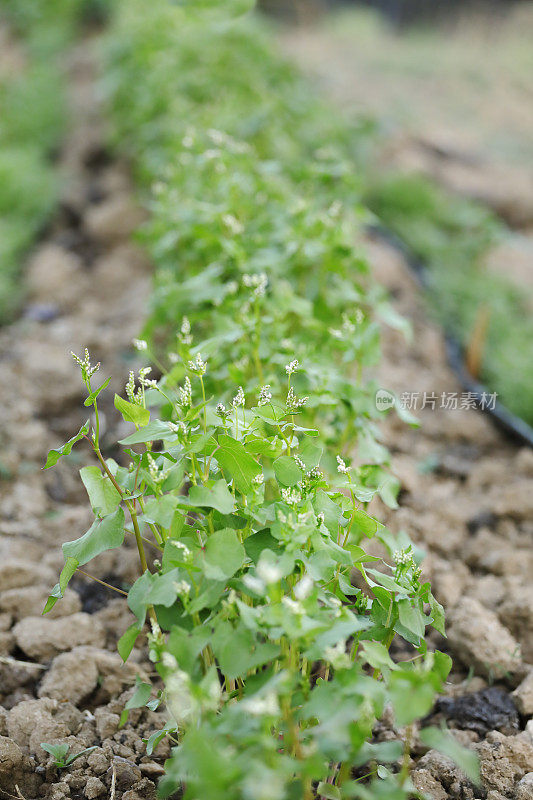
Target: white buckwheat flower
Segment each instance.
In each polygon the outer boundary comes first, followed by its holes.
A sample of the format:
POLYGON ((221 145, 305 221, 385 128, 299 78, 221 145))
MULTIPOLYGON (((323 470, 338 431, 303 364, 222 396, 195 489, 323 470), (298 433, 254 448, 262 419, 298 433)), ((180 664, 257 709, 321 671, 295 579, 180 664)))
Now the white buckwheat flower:
POLYGON ((349 469, 346 465, 345 461, 344 461, 338 454, 336 458, 337 460, 337 471, 342 474, 347 474, 349 473, 349 469))
POLYGON ((265 584, 270 585, 276 583, 282 578, 282 571, 279 566, 261 558, 256 569, 258 578, 265 584))
POLYGON ((281 494, 283 499, 287 504, 292 505, 296 504, 300 502, 302 498, 300 492, 295 489, 289 488, 281 488, 281 494))
POLYGON ((80 366, 84 379, 89 379, 93 374, 99 370, 100 366, 100 361, 94 366, 91 365, 89 352, 87 348, 85 348, 84 353, 84 358, 82 359, 78 356, 71 350, 71 355, 76 363, 80 366))
POLYGON ((294 590, 294 594, 297 600, 301 601, 306 599, 309 595, 313 588, 313 581, 309 575, 304 575, 300 581, 295 585, 294 590))
POLYGON ((183 555, 183 560, 186 562, 192 558, 192 554, 189 548, 184 543, 179 540, 170 540, 171 545, 178 549, 182 551, 183 555))
POLYGON ((181 324, 179 337, 182 343, 189 345, 192 343, 193 339, 191 333, 191 326, 188 317, 184 316, 181 324))
POLYGON ((245 708, 245 710, 253 716, 277 716, 280 712, 278 700, 274 692, 269 692, 262 697, 252 697, 244 699, 240 705, 245 708))
POLYGON ((195 359, 188 362, 188 368, 194 373, 202 377, 205 374, 207 366, 207 362, 202 360, 201 354, 199 352, 195 359))
POLYGON ((319 526, 325 523, 325 516, 324 512, 319 512, 317 515, 317 521, 319 525, 319 526))
POLYGON ((265 478, 263 473, 259 473, 259 474, 255 476, 252 480, 252 483, 256 486, 260 486, 264 484, 265 478))
POLYGON ((190 380, 188 376, 186 376, 184 382, 184 387, 179 386, 180 399, 179 401, 182 406, 187 408, 192 405, 192 389, 190 380))
POLYGON ((139 351, 146 351, 148 346, 146 341, 142 339, 133 338, 132 343, 135 349, 139 351))
POLYGON ((294 459, 297 464, 304 473, 306 472, 306 467, 304 463, 301 458, 297 455, 296 456, 295 454, 294 459))
POLYGON ((239 386, 236 394, 232 401, 232 406, 235 408, 240 407, 244 407, 245 403, 245 397, 244 392, 242 386, 239 386))
POLYGON ((240 221, 232 214, 225 214, 222 218, 223 223, 229 230, 233 235, 241 234, 244 230, 244 227, 240 221))
POLYGON ((216 407, 216 411, 217 415, 223 417, 227 416, 228 412, 224 404, 220 402, 219 402, 216 407))
POLYGON ((291 375, 298 370, 299 366, 299 362, 296 358, 294 360, 287 364, 285 368, 287 375, 291 375))
POLYGON ((272 394, 270 390, 270 385, 268 384, 263 386, 260 390, 260 394, 258 402, 258 405, 261 406, 268 404, 272 398, 272 394))
POLYGON ((305 613, 305 611, 301 603, 298 601, 286 596, 282 597, 282 604, 293 613, 296 614, 301 615, 305 613))
POLYGON ((188 596, 191 588, 189 583, 184 580, 180 581, 176 582, 175 581, 173 585, 179 596, 188 596))
POLYGON ((295 395, 292 387, 290 387, 287 395, 286 404, 287 408, 291 411, 296 411, 302 407, 306 404, 309 398, 307 396, 305 397, 299 398, 295 395))
POLYGON ((135 386, 135 375, 132 369, 129 373, 129 377, 127 382, 125 386, 125 391, 129 401, 132 403, 136 403, 135 386))

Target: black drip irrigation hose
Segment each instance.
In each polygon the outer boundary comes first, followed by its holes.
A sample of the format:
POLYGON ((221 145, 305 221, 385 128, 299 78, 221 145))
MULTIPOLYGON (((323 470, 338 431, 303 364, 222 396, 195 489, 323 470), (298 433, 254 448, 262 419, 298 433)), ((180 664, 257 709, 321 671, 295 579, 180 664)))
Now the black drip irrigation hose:
MULTIPOLYGON (((493 404, 487 404, 486 399, 490 392, 487 387, 472 377, 465 367, 463 349, 457 337, 451 332, 444 329, 444 333, 448 363, 454 372, 464 390, 470 393, 470 397, 475 403, 478 410, 490 415, 498 427, 514 440, 533 448, 533 428, 520 417, 512 413, 508 408, 498 401, 493 404)), ((400 253, 422 289, 427 290, 431 289, 431 282, 427 266, 421 258, 417 256, 403 240, 380 222, 375 222, 366 227, 370 235, 385 242, 400 253)))

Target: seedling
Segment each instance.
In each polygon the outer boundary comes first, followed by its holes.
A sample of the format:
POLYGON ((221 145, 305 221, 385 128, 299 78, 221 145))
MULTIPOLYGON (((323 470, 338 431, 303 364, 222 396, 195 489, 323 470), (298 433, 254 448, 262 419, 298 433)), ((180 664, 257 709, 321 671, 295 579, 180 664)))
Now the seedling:
POLYGON ((41 747, 55 758, 54 764, 57 769, 66 769, 75 761, 80 757, 96 749, 96 745, 86 748, 78 753, 69 755, 70 746, 65 743, 59 744, 41 743, 41 747))

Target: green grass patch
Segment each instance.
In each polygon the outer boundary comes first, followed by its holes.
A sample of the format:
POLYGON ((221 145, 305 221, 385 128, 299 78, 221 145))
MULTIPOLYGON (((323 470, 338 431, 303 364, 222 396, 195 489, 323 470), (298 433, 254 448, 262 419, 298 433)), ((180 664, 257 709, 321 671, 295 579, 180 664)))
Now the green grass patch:
POLYGON ((457 337, 465 349, 469 346, 481 314, 487 313, 488 325, 482 356, 480 377, 511 411, 533 425, 533 378, 529 356, 533 339, 533 320, 531 314, 531 299, 525 291, 507 279, 489 270, 485 264, 489 249, 506 235, 504 225, 487 209, 471 201, 453 196, 423 177, 410 175, 386 176, 370 185, 365 197, 370 207, 383 222, 406 243, 413 253, 424 261, 428 269, 430 280, 429 300, 432 311, 442 326, 457 337))

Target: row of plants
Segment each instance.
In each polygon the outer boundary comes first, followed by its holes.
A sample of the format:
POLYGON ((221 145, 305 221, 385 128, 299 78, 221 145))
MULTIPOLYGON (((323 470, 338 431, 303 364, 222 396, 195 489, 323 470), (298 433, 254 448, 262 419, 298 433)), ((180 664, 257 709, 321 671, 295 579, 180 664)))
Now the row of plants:
POLYGON ((414 254, 425 263, 429 280, 428 292, 430 307, 441 325, 460 341, 466 354, 477 348, 472 363, 475 372, 509 409, 533 425, 533 378, 528 362, 529 348, 523 344, 533 342, 533 318, 531 314, 531 293, 486 266, 489 251, 511 234, 489 210, 470 200, 455 197, 422 176, 397 174, 370 180, 364 200, 385 225, 403 240, 414 254))
POLYGON ((20 272, 25 255, 53 212, 59 196, 59 179, 54 163, 66 123, 65 80, 60 58, 96 0, 51 0, 41 3, 30 0, 0 0, 0 12, 22 57, 21 66, 13 59, 13 67, 0 76, 0 202, 0 325, 8 322, 17 312, 23 293, 20 272))
MULTIPOLYGON (((360 206, 353 154, 342 124, 272 48, 268 35, 253 17, 229 18, 229 7, 241 13, 243 3, 173 5, 165 1, 118 0, 108 38, 107 89, 112 104, 117 146, 130 155, 152 215, 141 236, 156 268, 149 318, 136 347, 151 363, 130 375, 123 397, 115 396, 115 408, 132 427, 118 460, 106 458, 101 445, 99 401, 109 381, 96 385, 99 364, 92 365, 88 351, 76 356, 93 416, 67 444, 49 453, 46 468, 53 467, 81 439, 90 443, 97 462, 80 470, 96 519, 84 536, 63 546, 65 566, 45 610, 57 603, 76 570, 101 553, 131 540, 139 553, 140 575, 127 594, 134 621, 117 645, 124 661, 143 635, 164 688, 140 683, 125 709, 166 704, 169 723, 146 742, 150 754, 165 735, 175 744, 160 786, 161 795, 200 799, 404 798, 420 796, 411 782, 409 749, 416 722, 427 714, 452 665, 446 653, 429 652, 424 638, 427 625, 444 634, 443 611, 420 574, 421 551, 403 534, 395 537, 367 511, 375 495, 394 508, 397 485, 387 470, 388 452, 379 440, 375 390, 366 370, 378 360, 380 321, 402 326, 372 278, 356 239, 367 212, 360 206), (406 735, 387 742, 373 739, 373 728, 387 706, 406 735), (394 662, 389 652, 394 636, 403 639, 412 652, 408 660, 394 662), (383 557, 367 554, 365 540, 377 539, 383 557)), ((443 730, 426 727, 419 739, 452 755, 475 777, 476 765, 443 730)))

